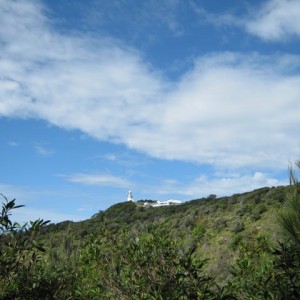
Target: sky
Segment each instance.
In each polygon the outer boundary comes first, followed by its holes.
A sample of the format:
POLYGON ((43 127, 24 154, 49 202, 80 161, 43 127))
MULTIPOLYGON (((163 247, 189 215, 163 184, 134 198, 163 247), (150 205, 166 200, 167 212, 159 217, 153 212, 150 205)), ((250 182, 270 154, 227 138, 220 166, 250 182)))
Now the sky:
POLYGON ((175 199, 186 201, 211 195, 228 196, 267 186, 288 185, 288 164, 298 159, 300 151, 300 0, 294 0, 103 0, 0 0, 0 193, 26 207, 15 210, 14 219, 20 222, 42 218, 52 222, 84 220, 112 205, 126 200, 128 190, 132 191, 135 200, 146 199, 162 200, 175 199))

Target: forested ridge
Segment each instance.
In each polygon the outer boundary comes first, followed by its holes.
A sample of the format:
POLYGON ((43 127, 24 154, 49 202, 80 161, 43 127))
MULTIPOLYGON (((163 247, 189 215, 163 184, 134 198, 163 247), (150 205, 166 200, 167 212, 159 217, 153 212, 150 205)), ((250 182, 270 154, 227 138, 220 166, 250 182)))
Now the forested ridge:
POLYGON ((10 219, 14 209, 23 209, 13 200, 3 197, 0 231, 0 268, 0 299, 300 299, 300 206, 299 187, 295 177, 292 177, 292 186, 263 188, 246 193, 219 198, 213 194, 206 198, 192 200, 180 205, 161 207, 143 207, 144 200, 116 204, 105 211, 98 212, 90 219, 80 222, 67 221, 52 225, 48 221, 38 220, 22 226, 12 223, 10 219))

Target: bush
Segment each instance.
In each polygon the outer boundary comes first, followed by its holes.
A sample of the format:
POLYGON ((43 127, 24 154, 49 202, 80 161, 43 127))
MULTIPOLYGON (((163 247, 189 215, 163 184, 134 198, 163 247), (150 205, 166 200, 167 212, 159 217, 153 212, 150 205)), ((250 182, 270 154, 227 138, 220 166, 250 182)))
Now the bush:
MULTIPOLYGON (((194 248, 185 253, 181 253, 177 247, 175 242, 167 235, 159 232, 153 228, 146 228, 143 233, 137 235, 131 232, 124 232, 121 236, 117 236, 107 231, 103 235, 90 237, 92 238, 80 255, 83 259, 81 265, 85 266, 87 272, 90 272, 92 280, 84 285, 89 287, 80 291, 83 298, 93 298, 97 294, 101 293, 104 299, 200 299, 221 299, 221 292, 218 288, 213 279, 208 276, 202 271, 205 261, 194 258, 194 248), (91 295, 92 291, 94 291, 94 295, 91 295)), ((85 287, 81 283, 80 287, 85 287)))

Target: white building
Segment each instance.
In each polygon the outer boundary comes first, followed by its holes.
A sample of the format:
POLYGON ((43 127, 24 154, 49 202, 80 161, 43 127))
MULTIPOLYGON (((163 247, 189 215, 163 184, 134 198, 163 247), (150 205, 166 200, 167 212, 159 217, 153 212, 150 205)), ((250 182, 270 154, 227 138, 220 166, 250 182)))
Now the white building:
POLYGON ((163 201, 149 202, 145 202, 144 205, 146 207, 158 207, 165 206, 178 205, 182 203, 180 200, 168 199, 170 200, 163 201))
POLYGON ((129 190, 127 198, 128 203, 129 202, 133 202, 133 196, 131 191, 129 190))

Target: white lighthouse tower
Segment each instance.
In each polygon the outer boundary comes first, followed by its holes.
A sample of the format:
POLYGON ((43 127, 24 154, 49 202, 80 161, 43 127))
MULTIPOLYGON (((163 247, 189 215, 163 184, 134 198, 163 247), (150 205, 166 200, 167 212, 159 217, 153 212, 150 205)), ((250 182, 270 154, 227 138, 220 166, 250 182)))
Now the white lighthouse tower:
POLYGON ((128 203, 129 202, 133 202, 133 196, 131 191, 129 190, 127 198, 128 203))

